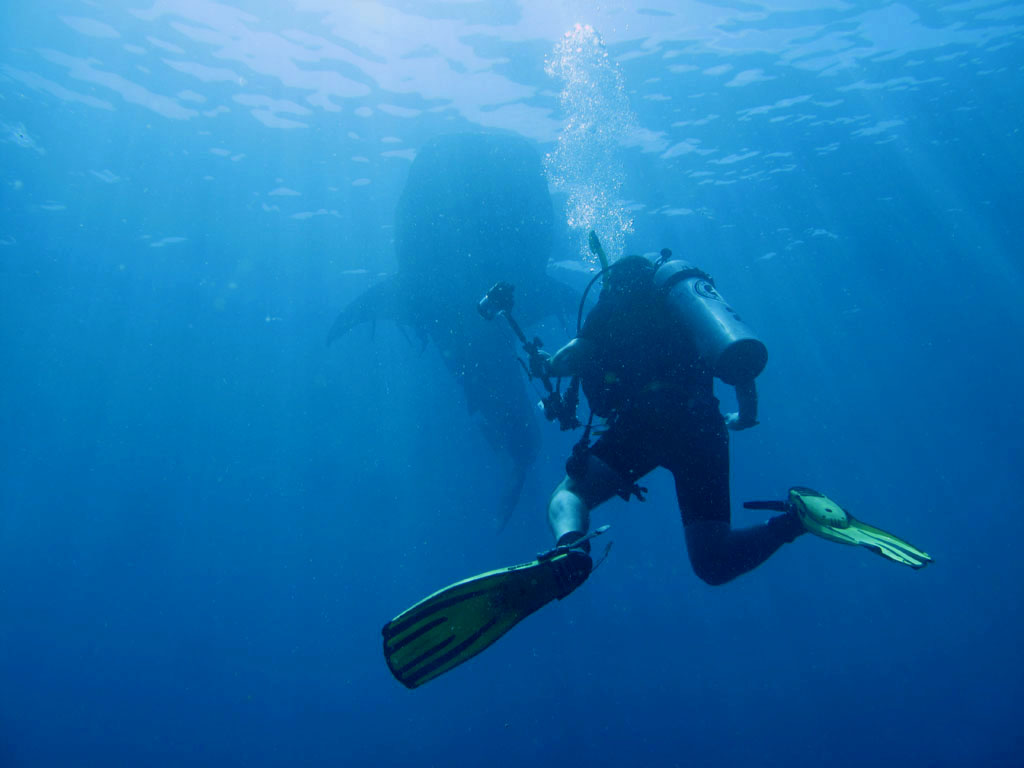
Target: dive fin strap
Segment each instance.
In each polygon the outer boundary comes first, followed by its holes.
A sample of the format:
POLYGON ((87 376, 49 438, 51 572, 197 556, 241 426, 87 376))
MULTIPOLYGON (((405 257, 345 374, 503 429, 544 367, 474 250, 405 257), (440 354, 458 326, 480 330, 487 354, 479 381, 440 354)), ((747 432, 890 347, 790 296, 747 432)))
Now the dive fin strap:
POLYGON ((543 553, 537 554, 537 562, 545 562, 550 560, 559 554, 567 554, 573 550, 578 550, 582 551, 582 545, 603 534, 611 528, 610 524, 605 524, 567 544, 559 545, 543 553))
POLYGON ((787 512, 791 511, 790 505, 784 501, 770 501, 750 501, 742 503, 745 509, 774 511, 781 512, 787 512))

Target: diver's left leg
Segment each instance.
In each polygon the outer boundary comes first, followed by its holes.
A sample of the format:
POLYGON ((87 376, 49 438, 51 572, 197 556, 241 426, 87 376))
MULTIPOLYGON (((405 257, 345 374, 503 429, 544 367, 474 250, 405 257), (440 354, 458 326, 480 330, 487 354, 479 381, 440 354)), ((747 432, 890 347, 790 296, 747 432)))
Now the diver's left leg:
POLYGON ((598 457, 591 453, 586 456, 586 470, 578 477, 566 476, 551 495, 548 506, 548 521, 557 545, 569 543, 586 534, 589 527, 589 514, 590 510, 612 497, 616 493, 622 482, 621 476, 598 457))
POLYGON ((569 547, 564 559, 551 561, 556 568, 559 590, 556 596, 561 599, 568 595, 587 579, 593 567, 590 555, 591 547, 590 541, 584 538, 588 531, 590 510, 611 497, 621 485, 621 476, 593 453, 587 453, 583 472, 567 475, 552 493, 548 506, 548 519, 557 547, 539 558, 555 554, 560 548, 569 547))
POLYGON ((732 529, 729 484, 728 435, 723 425, 720 430, 705 432, 699 446, 672 469, 676 484, 677 496, 683 519, 687 548, 694 572, 709 585, 722 585, 759 566, 784 544, 792 541, 805 530, 794 515, 786 514, 775 517, 762 524, 742 529, 732 529))

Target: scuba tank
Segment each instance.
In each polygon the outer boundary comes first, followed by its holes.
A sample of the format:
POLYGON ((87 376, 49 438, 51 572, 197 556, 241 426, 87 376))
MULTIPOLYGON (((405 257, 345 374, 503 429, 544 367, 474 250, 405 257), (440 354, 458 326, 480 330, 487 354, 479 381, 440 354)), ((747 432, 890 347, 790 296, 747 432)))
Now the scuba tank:
POLYGON ((699 353, 716 377, 732 386, 754 380, 765 367, 768 355, 766 347, 715 289, 712 277, 682 259, 669 259, 660 266, 654 276, 655 287, 664 295, 670 311, 678 322, 691 332, 699 353))

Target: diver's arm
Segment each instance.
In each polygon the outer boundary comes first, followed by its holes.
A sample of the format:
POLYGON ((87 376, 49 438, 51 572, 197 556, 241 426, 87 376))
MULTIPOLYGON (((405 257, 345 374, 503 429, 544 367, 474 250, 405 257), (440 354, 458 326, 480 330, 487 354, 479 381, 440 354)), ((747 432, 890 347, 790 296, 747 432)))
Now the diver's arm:
POLYGON ((735 387, 737 400, 739 408, 738 413, 731 413, 726 416, 726 425, 733 430, 740 430, 749 428, 757 425, 757 394, 755 382, 752 378, 749 382, 742 382, 735 387))
POLYGON ((550 359, 549 366, 550 375, 557 378, 569 377, 580 374, 593 353, 593 342, 579 338, 575 338, 556 352, 554 356, 550 359))

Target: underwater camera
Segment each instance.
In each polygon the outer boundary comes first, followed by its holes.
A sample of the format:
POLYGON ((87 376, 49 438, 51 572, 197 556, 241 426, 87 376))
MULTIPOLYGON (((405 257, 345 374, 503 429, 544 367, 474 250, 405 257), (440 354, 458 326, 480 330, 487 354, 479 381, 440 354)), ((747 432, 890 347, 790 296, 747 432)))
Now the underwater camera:
POLYGON ((495 284, 478 303, 477 308, 481 316, 488 320, 492 320, 502 312, 510 313, 514 305, 514 286, 510 283, 502 281, 495 284))

